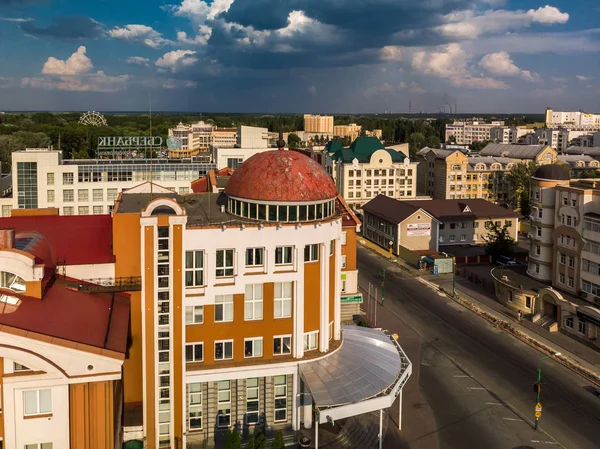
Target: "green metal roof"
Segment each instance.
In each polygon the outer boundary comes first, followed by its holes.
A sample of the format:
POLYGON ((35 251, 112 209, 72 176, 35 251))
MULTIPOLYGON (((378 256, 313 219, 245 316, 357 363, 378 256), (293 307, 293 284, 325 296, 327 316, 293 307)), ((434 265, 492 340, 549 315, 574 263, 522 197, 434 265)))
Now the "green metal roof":
POLYGON ((386 149, 379 139, 376 137, 371 137, 361 136, 356 139, 349 148, 344 148, 340 141, 330 141, 325 148, 328 153, 332 155, 332 159, 346 163, 350 163, 356 158, 360 163, 369 162, 373 153, 379 150, 386 150, 390 155, 393 162, 403 162, 406 157, 403 153, 390 149, 386 149))

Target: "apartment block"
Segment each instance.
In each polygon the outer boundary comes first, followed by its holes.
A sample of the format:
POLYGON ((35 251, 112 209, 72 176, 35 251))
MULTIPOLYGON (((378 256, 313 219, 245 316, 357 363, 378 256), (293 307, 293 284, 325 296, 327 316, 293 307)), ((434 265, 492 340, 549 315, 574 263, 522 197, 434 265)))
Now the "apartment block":
POLYGON ((304 114, 304 129, 305 133, 312 134, 312 133, 328 135, 331 136, 334 132, 334 120, 333 116, 324 116, 320 115, 304 114))
POLYGON ((380 140, 375 137, 362 137, 356 139, 349 148, 344 148, 339 141, 328 142, 324 150, 325 157, 323 161, 327 170, 332 176, 339 191, 350 206, 359 210, 363 204, 380 194, 399 199, 412 199, 417 197, 417 163, 413 161, 402 152, 394 149, 384 147, 380 140))
POLYGON ((196 161, 192 159, 130 159, 64 160, 61 152, 48 149, 30 149, 12 153, 12 163, 13 189, 12 198, 1 198, 2 216, 10 216, 12 209, 34 209, 57 208, 61 215, 71 215, 106 214, 111 213, 118 195, 122 190, 134 187, 143 182, 152 181, 181 194, 190 193, 190 182, 205 175, 209 170, 217 168, 215 164, 196 161))
POLYGON ((505 125, 503 121, 495 121, 488 123, 477 121, 473 121, 469 122, 456 122, 446 125, 445 134, 445 142, 449 142, 453 136, 456 144, 463 145, 469 145, 476 141, 486 141, 490 140, 491 130, 496 127, 505 125))
POLYGON ((587 113, 583 111, 574 111, 566 112, 554 111, 550 108, 546 108, 545 117, 546 126, 549 128, 559 125, 568 125, 578 127, 588 127, 600 129, 600 114, 587 113))
POLYGON ((485 199, 500 204, 507 204, 510 198, 511 188, 506 175, 515 163, 534 161, 540 165, 554 163, 557 159, 557 153, 551 147, 543 145, 516 145, 488 144, 477 156, 469 156, 460 150, 448 150, 424 148, 417 153, 418 169, 418 191, 420 195, 430 196, 434 199, 485 199))

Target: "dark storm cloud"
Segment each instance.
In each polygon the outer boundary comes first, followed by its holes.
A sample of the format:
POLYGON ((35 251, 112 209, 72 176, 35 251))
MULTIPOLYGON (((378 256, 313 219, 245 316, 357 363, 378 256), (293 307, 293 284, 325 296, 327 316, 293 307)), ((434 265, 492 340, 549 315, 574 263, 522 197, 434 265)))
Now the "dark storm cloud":
POLYGON ((277 0, 236 0, 228 12, 212 23, 213 32, 207 50, 224 65, 255 68, 334 67, 348 67, 360 64, 373 64, 380 61, 379 49, 387 45, 418 46, 445 44, 449 41, 434 29, 443 22, 443 15, 472 6, 473 0, 423 0, 419 2, 412 0, 292 0, 284 2, 277 0), (306 17, 317 22, 303 31, 282 34, 276 31, 288 26, 288 17, 292 11, 302 11, 306 17), (244 38, 250 38, 251 44, 243 43, 244 38), (241 28, 231 24, 240 24, 241 28))
POLYGON ((87 16, 67 16, 65 17, 57 17, 53 18, 53 24, 47 27, 38 27, 32 22, 25 22, 20 25, 22 31, 34 36, 46 36, 64 40, 74 40, 99 37, 102 33, 102 28, 100 24, 87 16))

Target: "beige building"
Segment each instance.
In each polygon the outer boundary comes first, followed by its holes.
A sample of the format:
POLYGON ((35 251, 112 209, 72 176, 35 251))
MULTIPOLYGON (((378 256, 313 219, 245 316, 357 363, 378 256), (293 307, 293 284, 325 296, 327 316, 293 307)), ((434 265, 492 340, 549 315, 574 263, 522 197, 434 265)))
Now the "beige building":
POLYGON ((511 191, 506 175, 515 163, 534 161, 540 165, 554 163, 557 158, 556 152, 550 147, 543 145, 513 145, 489 144, 476 156, 469 156, 458 150, 444 150, 425 147, 417 153, 418 171, 418 194, 430 196, 434 199, 484 199, 500 204, 508 204, 511 197, 511 191))
POLYGON ((380 194, 399 199, 416 199, 417 163, 411 160, 403 152, 384 147, 380 140, 374 137, 363 137, 356 139, 349 148, 344 148, 339 141, 331 141, 324 148, 322 162, 326 169, 332 176, 340 193, 353 209, 360 209, 363 204, 380 194))
POLYGON ((349 138, 352 142, 361 135, 362 127, 361 125, 353 124, 347 125, 335 125, 333 128, 333 133, 334 137, 349 138))
POLYGON ((194 156, 200 153, 207 153, 212 145, 221 148, 232 148, 236 146, 238 132, 237 128, 218 128, 208 122, 201 121, 191 124, 184 124, 180 122, 177 126, 168 130, 168 137, 179 139, 181 143, 180 148, 169 149, 169 157, 174 158, 186 158, 194 156))
MULTIPOLYGON (((524 314, 529 314, 534 322, 552 331, 559 330, 589 345, 598 346, 597 339, 600 321, 600 182, 589 180, 571 180, 568 168, 563 165, 553 164, 538 168, 533 178, 532 205, 532 224, 530 236, 530 250, 527 271, 529 282, 507 269, 502 275, 495 272, 497 296, 506 303, 512 297, 530 296, 533 291, 535 304, 530 308, 520 308, 524 314)), ((520 302, 516 302, 514 307, 519 307, 520 302)))
POLYGON ((304 131, 307 133, 313 133, 333 135, 334 131, 334 120, 333 116, 323 116, 319 115, 305 114, 304 117, 304 131))
POLYGON ((480 199, 470 200, 426 200, 398 201, 380 195, 363 206, 366 224, 363 231, 363 236, 388 249, 389 241, 393 241, 394 251, 399 255, 401 246, 412 251, 437 250, 446 245, 482 245, 486 243, 486 238, 492 225, 508 226, 509 233, 513 240, 517 238, 519 216, 514 212, 485 200, 480 199), (393 227, 391 235, 389 227, 393 227))

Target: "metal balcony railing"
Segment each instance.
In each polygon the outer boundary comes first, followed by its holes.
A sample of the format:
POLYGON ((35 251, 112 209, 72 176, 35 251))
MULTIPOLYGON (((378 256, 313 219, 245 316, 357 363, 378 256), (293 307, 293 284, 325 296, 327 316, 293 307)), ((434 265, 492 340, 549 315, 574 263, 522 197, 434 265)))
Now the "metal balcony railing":
POLYGON ((141 277, 137 276, 138 277, 127 277, 105 278, 83 279, 81 283, 75 282, 71 282, 69 286, 83 292, 92 293, 105 293, 116 292, 137 291, 141 291, 141 277))

